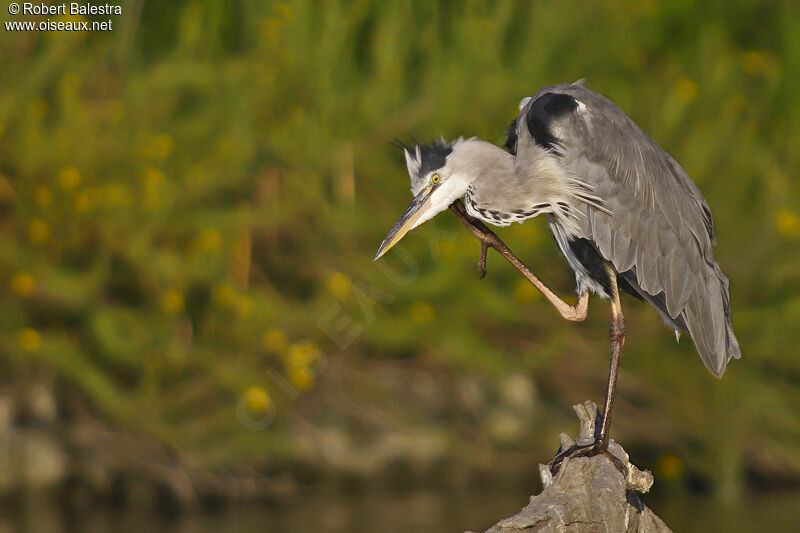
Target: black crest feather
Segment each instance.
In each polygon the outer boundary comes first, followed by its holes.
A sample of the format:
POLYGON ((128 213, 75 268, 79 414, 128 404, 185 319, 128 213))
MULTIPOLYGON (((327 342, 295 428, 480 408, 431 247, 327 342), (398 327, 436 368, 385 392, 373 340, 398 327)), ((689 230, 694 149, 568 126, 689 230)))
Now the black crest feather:
POLYGON ((412 139, 414 143, 409 145, 401 142, 396 142, 391 144, 409 153, 417 164, 418 169, 417 176, 422 177, 433 171, 440 169, 446 164, 446 160, 448 156, 453 150, 452 144, 441 139, 427 143, 419 143, 412 139))
POLYGON ((433 171, 441 168, 445 165, 447 156, 453 151, 452 145, 440 139, 431 143, 419 145, 421 154, 420 169, 420 176, 423 176, 433 171))

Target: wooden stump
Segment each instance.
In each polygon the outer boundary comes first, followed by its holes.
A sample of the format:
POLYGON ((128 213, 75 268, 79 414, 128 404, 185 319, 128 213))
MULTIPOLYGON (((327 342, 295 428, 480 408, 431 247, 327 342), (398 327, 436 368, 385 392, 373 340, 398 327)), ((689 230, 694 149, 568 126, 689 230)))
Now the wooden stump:
MULTIPOLYGON (((541 493, 530 498, 530 503, 517 514, 502 520, 485 533, 552 532, 612 532, 665 533, 670 531, 666 524, 638 498, 638 493, 646 493, 652 485, 654 476, 648 471, 642 471, 630 463, 628 455, 621 446, 611 440, 607 450, 624 464, 627 477, 623 475, 607 456, 581 457, 565 460, 556 475, 552 475, 549 466, 540 464, 540 474, 544 488, 541 493)), ((582 426, 577 441, 580 445, 593 442, 596 422, 599 414, 595 403, 589 401, 573 406, 582 426)), ((560 434, 562 448, 566 449, 574 443, 567 434, 560 434)))

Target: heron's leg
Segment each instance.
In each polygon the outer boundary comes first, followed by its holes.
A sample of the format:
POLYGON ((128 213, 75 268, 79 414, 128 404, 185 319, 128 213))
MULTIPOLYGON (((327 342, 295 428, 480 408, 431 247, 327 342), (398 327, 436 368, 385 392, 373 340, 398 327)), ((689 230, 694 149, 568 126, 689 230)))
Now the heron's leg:
POLYGON ((575 305, 570 305, 558 296, 537 277, 507 246, 496 234, 480 221, 472 218, 468 215, 462 202, 458 199, 449 207, 462 222, 474 235, 480 239, 482 246, 479 262, 479 269, 483 277, 486 271, 486 252, 489 247, 493 248, 515 267, 520 273, 538 289, 563 317, 571 321, 583 321, 588 313, 588 301, 589 295, 588 291, 584 291, 575 305))
POLYGON ((617 274, 610 265, 606 264, 606 271, 609 277, 611 292, 611 305, 612 317, 610 329, 611 354, 604 410, 595 442, 591 444, 582 446, 574 445, 558 454, 550 465, 553 475, 558 471, 563 460, 571 457, 596 455, 602 453, 609 457, 618 469, 625 475, 624 468, 622 461, 607 452, 609 439, 611 418, 616 390, 616 385, 622 348, 625 341, 625 323, 617 283, 617 274))
POLYGON ((610 329, 611 355, 607 387, 603 418, 600 430, 600 439, 604 447, 608 444, 611 417, 616 390, 616 385, 622 349, 625 341, 625 321, 621 306, 620 297, 617 285, 617 274, 607 263, 606 270, 609 277, 611 289, 611 305, 612 319, 610 329))

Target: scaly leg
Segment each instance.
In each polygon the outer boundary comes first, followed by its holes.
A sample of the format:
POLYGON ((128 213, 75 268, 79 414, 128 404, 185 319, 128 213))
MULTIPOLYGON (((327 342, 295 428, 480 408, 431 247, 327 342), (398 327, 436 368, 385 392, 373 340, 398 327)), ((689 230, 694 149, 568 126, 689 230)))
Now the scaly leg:
POLYGON ((575 322, 583 321, 588 313, 588 306, 589 292, 585 291, 580 296, 578 302, 574 305, 570 305, 558 296, 537 277, 505 244, 499 237, 480 221, 469 216, 461 200, 457 200, 449 207, 462 222, 474 235, 480 239, 482 246, 479 261, 479 269, 482 278, 486 274, 486 253, 489 247, 493 248, 497 251, 507 260, 527 279, 536 287, 564 318, 575 322))
POLYGON ((580 446, 575 445, 557 455, 550 465, 552 474, 557 473, 564 459, 579 456, 592 456, 602 453, 611 459, 620 471, 624 474, 624 467, 619 459, 607 452, 607 447, 609 441, 611 418, 616 390, 617 378, 622 348, 625 341, 625 323, 622 311, 617 284, 617 274, 610 265, 606 264, 606 271, 609 278, 611 290, 611 302, 612 318, 610 330, 611 356, 604 409, 598 437, 593 444, 580 446))
POLYGON ((618 290, 616 273, 607 263, 606 270, 611 281, 612 297, 611 307, 612 319, 610 330, 611 350, 611 356, 603 419, 600 432, 600 438, 605 448, 608 443, 610 428, 610 422, 616 390, 616 386, 621 354, 625 341, 625 321, 621 306, 620 297, 618 290))

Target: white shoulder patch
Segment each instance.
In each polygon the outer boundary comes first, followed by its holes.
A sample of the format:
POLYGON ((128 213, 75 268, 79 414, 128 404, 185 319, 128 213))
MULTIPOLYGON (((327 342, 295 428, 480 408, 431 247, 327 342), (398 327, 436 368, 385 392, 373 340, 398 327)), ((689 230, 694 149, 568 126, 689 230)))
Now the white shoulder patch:
POLYGON ((522 111, 523 109, 528 103, 531 99, 531 97, 524 97, 520 102, 518 108, 519 106, 519 111, 522 111))

